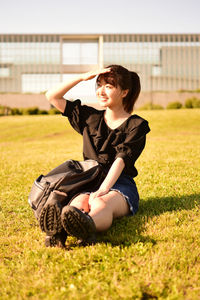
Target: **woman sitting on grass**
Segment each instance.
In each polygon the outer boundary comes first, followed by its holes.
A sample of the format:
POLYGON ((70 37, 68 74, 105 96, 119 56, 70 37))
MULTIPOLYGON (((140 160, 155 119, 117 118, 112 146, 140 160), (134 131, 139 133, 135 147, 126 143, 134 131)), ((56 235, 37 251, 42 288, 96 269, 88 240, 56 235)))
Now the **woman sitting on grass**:
POLYGON ((136 115, 132 115, 133 107, 140 93, 140 80, 137 74, 119 65, 112 65, 106 68, 82 74, 72 80, 61 84, 56 88, 49 90, 46 94, 47 100, 67 117, 73 128, 83 136, 83 152, 84 160, 91 159, 97 161, 103 167, 107 174, 99 189, 92 193, 84 193, 80 194, 73 199, 69 205, 63 207, 61 214, 61 218, 58 219, 67 234, 80 238, 84 241, 90 240, 96 231, 99 232, 109 229, 114 219, 124 216, 134 215, 138 209, 139 195, 133 177, 137 176, 137 171, 134 165, 144 148, 146 139, 146 135, 150 130, 147 121, 136 115), (96 93, 99 103, 103 110, 97 110, 91 107, 85 105, 81 105, 81 101, 77 100, 72 102, 64 99, 63 96, 72 88, 82 81, 87 81, 95 77, 97 75, 96 86, 96 93))

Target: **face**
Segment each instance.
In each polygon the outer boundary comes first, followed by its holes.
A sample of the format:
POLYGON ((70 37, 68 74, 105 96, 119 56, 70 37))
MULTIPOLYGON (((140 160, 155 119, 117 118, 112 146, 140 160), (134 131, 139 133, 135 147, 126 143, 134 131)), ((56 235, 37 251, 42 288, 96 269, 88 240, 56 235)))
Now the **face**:
POLYGON ((122 101, 125 96, 126 96, 128 91, 127 90, 123 90, 119 87, 120 86, 116 87, 108 83, 106 83, 103 79, 98 82, 97 84, 96 95, 98 100, 101 107, 107 107, 111 108, 120 107, 122 106, 122 101))

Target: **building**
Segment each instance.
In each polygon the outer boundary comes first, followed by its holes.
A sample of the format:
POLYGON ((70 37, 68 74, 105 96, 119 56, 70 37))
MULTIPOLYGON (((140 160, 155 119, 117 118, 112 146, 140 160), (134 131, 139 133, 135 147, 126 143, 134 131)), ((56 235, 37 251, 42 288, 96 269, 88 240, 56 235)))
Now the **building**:
MULTIPOLYGON (((167 91, 190 90, 200 90, 200 34, 96 34, 79 35, 61 34, 0 34, 0 93, 42 93, 52 86, 73 74, 85 72, 97 67, 101 67, 113 64, 121 64, 131 70, 137 71, 140 76, 143 91, 167 91)), ((88 95, 88 90, 82 87, 82 95, 92 101, 93 95, 88 95)), ((75 93, 81 92, 77 89, 75 93)))

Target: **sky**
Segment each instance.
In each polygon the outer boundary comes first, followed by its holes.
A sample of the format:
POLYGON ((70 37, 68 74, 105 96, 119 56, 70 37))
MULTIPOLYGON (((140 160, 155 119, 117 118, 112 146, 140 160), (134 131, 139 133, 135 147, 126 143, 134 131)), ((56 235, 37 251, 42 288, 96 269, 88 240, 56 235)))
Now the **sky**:
POLYGON ((67 34, 118 33, 200 33, 200 19, 199 15, 200 9, 200 0, 109 0, 21 0, 0 0, 0 33, 63 33, 67 34))

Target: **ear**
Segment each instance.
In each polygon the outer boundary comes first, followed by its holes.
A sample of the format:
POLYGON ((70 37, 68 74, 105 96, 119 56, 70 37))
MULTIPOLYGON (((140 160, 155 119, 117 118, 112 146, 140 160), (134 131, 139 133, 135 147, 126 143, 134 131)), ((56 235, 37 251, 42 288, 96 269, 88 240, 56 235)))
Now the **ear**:
POLYGON ((122 90, 122 98, 125 98, 127 95, 129 91, 129 89, 125 89, 127 90, 122 90))

